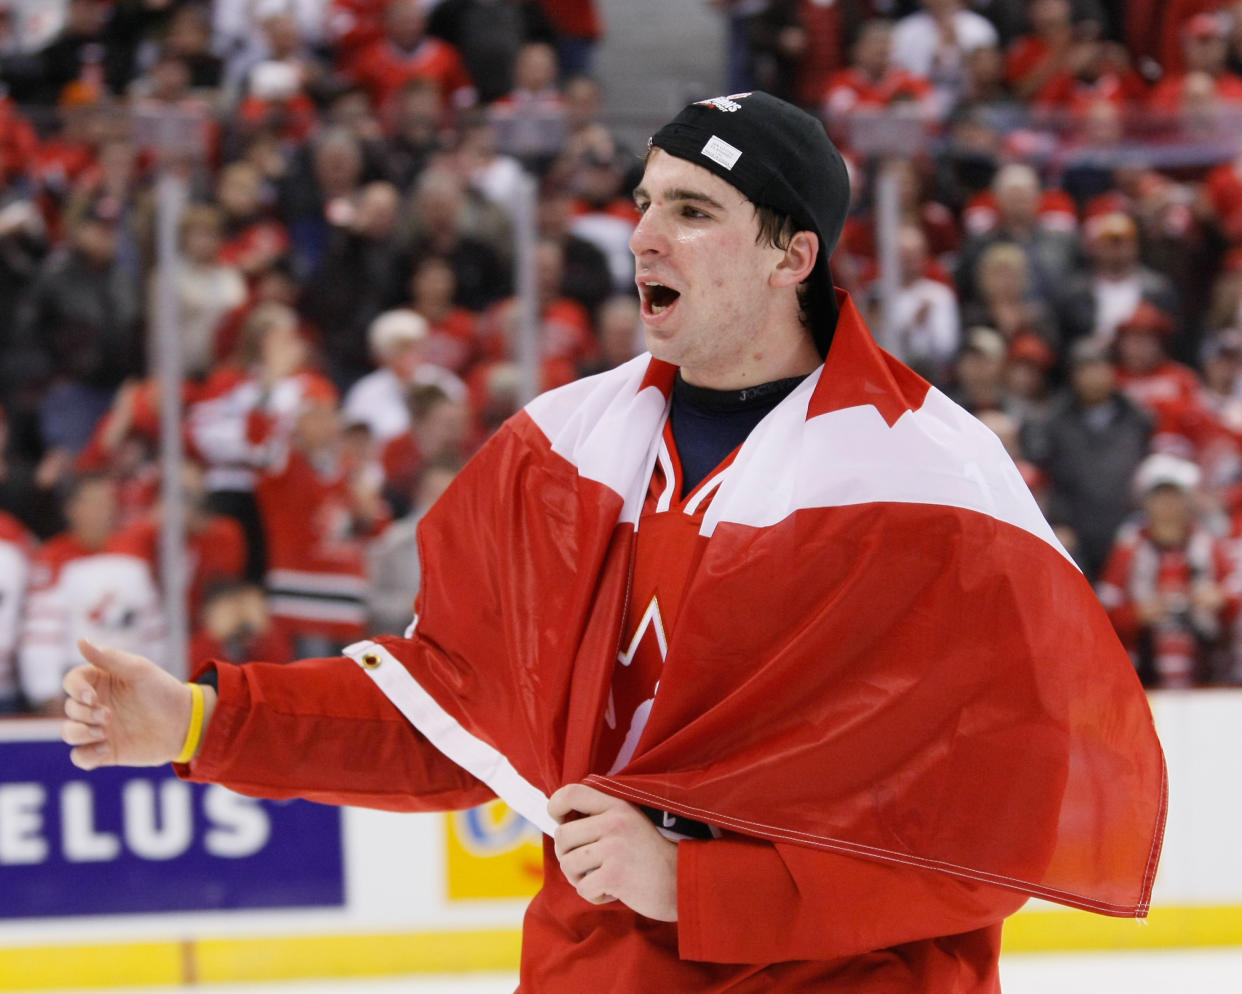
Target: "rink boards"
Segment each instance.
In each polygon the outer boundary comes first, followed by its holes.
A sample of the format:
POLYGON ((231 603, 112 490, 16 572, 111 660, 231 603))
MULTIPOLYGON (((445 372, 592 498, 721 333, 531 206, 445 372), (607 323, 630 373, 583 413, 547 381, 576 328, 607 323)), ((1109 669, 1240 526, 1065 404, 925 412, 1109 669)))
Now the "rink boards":
MULTIPOLYGON (((517 964, 521 913, 540 876, 538 833, 499 805, 452 815, 401 815, 307 804, 258 802, 216 788, 182 784, 165 768, 84 775, 66 762, 55 721, 0 723, 0 990, 508 969, 517 964)), ((1148 924, 1104 918, 1033 902, 1006 927, 1007 951, 1242 946, 1242 724, 1242 690, 1156 694, 1151 701, 1169 763, 1171 794, 1167 842, 1148 924)))

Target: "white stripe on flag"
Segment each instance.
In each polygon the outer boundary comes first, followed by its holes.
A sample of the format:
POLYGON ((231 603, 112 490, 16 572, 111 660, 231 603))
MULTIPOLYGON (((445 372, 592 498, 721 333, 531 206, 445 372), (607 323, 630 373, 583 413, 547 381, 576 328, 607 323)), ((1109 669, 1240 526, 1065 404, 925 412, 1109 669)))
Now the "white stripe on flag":
POLYGON ((491 788, 501 800, 550 836, 555 832, 556 824, 547 811, 548 797, 520 774, 503 754, 468 731, 440 706, 399 661, 380 645, 366 640, 345 647, 344 654, 355 660, 414 727, 446 756, 491 788), (374 662, 369 666, 363 658, 369 658, 374 662))

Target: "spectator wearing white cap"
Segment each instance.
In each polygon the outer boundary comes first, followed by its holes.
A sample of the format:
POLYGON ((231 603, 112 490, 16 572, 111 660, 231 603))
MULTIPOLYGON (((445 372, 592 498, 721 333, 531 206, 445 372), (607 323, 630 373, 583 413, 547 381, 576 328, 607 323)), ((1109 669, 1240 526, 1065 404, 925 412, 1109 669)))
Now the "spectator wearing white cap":
POLYGON ((382 445, 410 428, 410 420, 406 396, 411 385, 437 385, 453 400, 465 400, 467 392, 464 383, 451 372, 427 361, 426 346, 429 332, 426 320, 414 310, 399 308, 384 312, 372 321, 368 331, 368 344, 377 369, 358 380, 345 395, 343 411, 346 424, 366 424, 377 444, 382 445))
POLYGON ((1166 453, 1157 453, 1142 461, 1135 475, 1134 488, 1142 507, 1142 517, 1126 525, 1119 534, 1099 584, 1099 594, 1118 633, 1129 650, 1144 685, 1164 688, 1185 687, 1211 681, 1226 659, 1231 631, 1242 603, 1231 556, 1224 541, 1212 535, 1202 523, 1195 499, 1201 473, 1195 464, 1166 453))

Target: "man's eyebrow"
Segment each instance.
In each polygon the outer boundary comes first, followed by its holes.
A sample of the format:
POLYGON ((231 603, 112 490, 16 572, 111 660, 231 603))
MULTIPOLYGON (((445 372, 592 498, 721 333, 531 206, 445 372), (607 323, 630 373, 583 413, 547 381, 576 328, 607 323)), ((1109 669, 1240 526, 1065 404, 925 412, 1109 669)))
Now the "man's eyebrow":
MULTIPOLYGON (((704 193, 690 189, 682 188, 672 188, 664 191, 664 200, 679 202, 691 202, 698 203, 721 210, 726 209, 724 205, 704 193)), ((633 197, 635 201, 650 200, 650 195, 644 187, 640 186, 633 191, 633 197)))

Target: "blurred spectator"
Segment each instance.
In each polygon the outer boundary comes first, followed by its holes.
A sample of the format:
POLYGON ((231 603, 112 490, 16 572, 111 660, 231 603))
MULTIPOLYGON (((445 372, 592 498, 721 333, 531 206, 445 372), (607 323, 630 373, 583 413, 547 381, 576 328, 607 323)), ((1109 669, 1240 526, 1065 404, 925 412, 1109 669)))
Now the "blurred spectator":
POLYGON ((578 375, 584 376, 614 368, 630 360, 645 351, 642 325, 638 300, 631 294, 617 294, 608 298, 599 308, 596 334, 598 350, 595 356, 579 364, 578 375))
POLYGON ((1117 530, 1127 516, 1130 505, 1130 485, 1136 468, 1147 454, 1152 431, 1150 418, 1117 388, 1116 375, 1104 346, 1090 339, 1082 339, 1070 348, 1070 388, 1038 435, 1028 440, 1027 451, 1050 479, 1049 521, 1088 578, 1094 580, 1103 566, 1117 530))
POLYGON ((1028 258, 1019 246, 1006 242, 997 242, 986 248, 978 258, 974 279, 977 292, 977 299, 963 309, 963 322, 967 325, 981 325, 996 328, 1009 343, 1023 335, 1036 335, 1053 348, 1058 341, 1058 331, 1054 315, 1046 303, 1032 293, 1028 258))
POLYGON ((1212 93, 1217 101, 1236 104, 1242 101, 1242 78, 1226 68, 1228 49, 1228 24, 1222 15, 1206 12, 1195 15, 1182 25, 1180 31, 1183 55, 1184 69, 1167 73, 1153 89, 1149 97, 1149 107, 1157 113, 1173 115, 1183 109, 1183 100, 1190 77, 1195 74, 1205 74, 1213 84, 1212 93))
POLYGON ((238 580, 214 583, 206 591, 189 647, 191 670, 196 669, 209 660, 237 663, 256 661, 283 663, 293 660, 293 647, 287 636, 272 622, 262 588, 256 584, 238 580))
POLYGON ((554 183, 544 183, 537 207, 538 237, 558 242, 561 246, 564 262, 564 277, 561 290, 564 295, 579 302, 594 316, 602 302, 614 292, 612 275, 607 258, 595 244, 572 233, 573 209, 573 197, 565 187, 554 183))
POLYGON ((847 135, 846 125, 854 111, 890 108, 899 113, 934 114, 932 86, 926 78, 892 63, 893 27, 888 20, 874 19, 864 23, 853 45, 850 66, 832 75, 823 97, 823 115, 830 125, 843 135, 847 135))
POLYGON ((898 231, 898 284, 895 296, 881 304, 877 301, 875 318, 870 322, 882 347, 933 382, 944 383, 951 363, 958 350, 960 322, 957 300, 953 289, 942 282, 927 277, 928 249, 927 241, 920 228, 907 224, 898 231))
POLYGON ((36 473, 33 460, 14 437, 4 408, 0 406, 0 509, 15 516, 40 539, 47 537, 62 527, 58 503, 51 493, 53 483, 41 483, 36 473))
POLYGON ((1061 300, 1061 324, 1068 342, 1091 335, 1107 345, 1115 336, 1117 327, 1144 301, 1169 314, 1175 313, 1177 304, 1172 285, 1166 276, 1150 269, 1141 263, 1137 227, 1132 217, 1122 211, 1110 210, 1087 219, 1083 233, 1089 269, 1068 276, 1061 300))
POLYGON ((341 68, 368 90, 375 106, 382 111, 404 83, 412 79, 430 79, 438 86, 442 106, 446 109, 470 106, 476 101, 476 91, 458 50, 446 42, 427 36, 427 14, 421 0, 389 0, 383 11, 384 36, 364 46, 341 68))
POLYGON ((797 0, 769 0, 749 23, 747 45, 750 62, 750 71, 758 88, 790 101, 797 101, 798 70, 807 53, 810 39, 803 25, 802 4, 797 0))
POLYGON ((992 184, 996 215, 994 227, 984 234, 972 235, 963 246, 956 273, 960 302, 964 305, 977 299, 977 291, 974 276, 979 258, 993 243, 1008 242, 1019 246, 1027 257, 1033 294, 1045 300, 1054 300, 1078 261, 1078 254, 1074 238, 1063 230, 1056 230, 1041 221, 1041 188, 1038 176, 1028 165, 1008 164, 998 171, 992 184))
MULTIPOLYGON (((0 300, 16 302, 36 276, 49 250, 47 227, 34 199, 16 187, 7 184, 4 170, 0 168, 0 300)), ((27 423, 20 428, 23 437, 33 434, 34 412, 37 408, 38 399, 34 389, 35 385, 29 378, 32 371, 23 368, 20 345, 10 334, 0 340, 0 388, 7 404, 17 404, 20 416, 25 415, 27 423)), ((0 134, 5 125, 0 121, 0 134)))
POLYGON ((521 49, 527 42, 557 43, 557 32, 539 4, 533 0, 443 0, 435 5, 428 23, 428 33, 450 44, 460 53, 470 77, 477 88, 479 103, 488 104, 514 89, 514 69, 521 49))
POLYGON ((610 134, 597 132, 592 140, 572 163, 569 181, 576 198, 569 230, 575 235, 595 245, 608 261, 615 291, 624 292, 633 287, 634 263, 628 242, 637 224, 638 215, 630 195, 632 190, 624 188, 625 175, 618 162, 619 151, 610 134))
POLYGON ((415 265, 409 279, 409 307, 425 319, 428 325, 428 336, 425 348, 426 359, 431 364, 463 377, 480 357, 477 333, 478 315, 453 303, 456 293, 456 277, 451 263, 444 257, 430 254, 422 257, 415 265))
POLYGON ((1120 637, 1130 651, 1144 686, 1177 689, 1211 681, 1227 658, 1229 636, 1241 602, 1233 575, 1234 566, 1223 542, 1210 534, 1199 520, 1193 503, 1200 472, 1194 464, 1163 453, 1148 457, 1137 470, 1134 487, 1142 503, 1143 517, 1120 532, 1099 585, 1099 594, 1120 637))
POLYGON ((1131 315, 1117 324, 1115 347, 1118 382, 1127 395, 1149 413, 1157 429, 1152 447, 1162 451, 1175 451, 1187 456, 1193 455, 1215 430, 1214 418, 1201 401, 1201 382, 1192 369, 1170 359, 1166 351, 1167 343, 1174 331, 1172 317, 1147 302, 1141 302, 1131 315))
POLYGON ((961 0, 922 0, 921 10, 901 18, 893 29, 892 60, 894 64, 930 81, 935 91, 938 108, 942 113, 957 102, 965 84, 965 63, 967 55, 976 48, 998 46, 999 39, 995 28, 987 19, 967 8, 961 0))
POLYGON ((456 152, 458 168, 465 176, 471 189, 482 195, 495 206, 513 215, 525 181, 525 173, 519 160, 498 150, 498 140, 496 124, 480 112, 468 112, 462 115, 459 142, 456 152))
POLYGON ((365 162, 362 143, 351 132, 339 127, 319 133, 296 164, 281 192, 281 212, 288 225, 292 251, 299 274, 306 275, 315 271, 322 263, 335 227, 349 224, 356 215, 355 199, 363 184, 365 162))
POLYGON ((1007 402, 1007 411, 1013 415, 1022 431, 1037 430, 1052 412, 1053 396, 1050 386, 1051 375, 1057 364, 1058 356, 1045 338, 1026 331, 1019 333, 1010 340, 1004 374, 1004 379, 1007 402))
POLYGON ((46 713, 61 713, 61 679, 80 659, 76 646, 80 639, 133 652, 142 652, 166 667, 171 661, 164 658, 164 621, 157 592, 146 563, 131 555, 111 551, 109 544, 115 532, 116 501, 111 480, 97 476, 81 476, 73 482, 63 504, 69 530, 48 540, 33 557, 19 664, 21 689, 30 708, 46 713))
POLYGON ((581 73, 590 73, 593 68, 595 46, 602 36, 604 29, 601 16, 598 10, 596 0, 540 0, 540 5, 549 19, 557 35, 555 40, 562 79, 581 73))
POLYGON ((20 356, 25 375, 36 382, 48 384, 39 421, 44 446, 75 451, 85 444, 96 421, 108 407, 113 393, 122 380, 141 371, 143 353, 141 332, 142 298, 139 271, 119 263, 117 224, 120 206, 110 199, 99 199, 74 226, 68 244, 46 259, 28 293, 19 301, 14 321, 14 353, 20 356))
MULTIPOLYGON (((349 0, 343 5, 332 0, 212 0, 211 7, 215 49, 231 60, 236 57, 236 53, 257 42, 256 24, 264 24, 273 16, 288 15, 295 23, 290 27, 307 46, 320 46, 329 39, 329 8, 351 6, 349 0)), ((384 0, 370 0, 369 6, 380 7, 384 0)), ((337 26, 342 33, 347 27, 343 23, 337 26)))
POLYGON ((498 149, 516 157, 537 172, 543 172, 564 145, 567 132, 567 112, 564 99, 557 85, 557 68, 555 52, 551 45, 543 42, 527 42, 519 50, 513 73, 513 86, 490 106, 487 113, 496 128, 498 149))
POLYGON ((381 457, 384 481, 383 492, 395 515, 404 515, 409 511, 411 498, 424 467, 444 460, 463 465, 471 452, 471 417, 467 404, 434 384, 414 384, 406 390, 409 419, 407 430, 386 442, 381 457))
POLYGON ((35 539, 20 521, 11 515, 0 511, 0 716, 15 714, 21 709, 17 666, 22 622, 30 565, 37 548, 35 539))
POLYGON ((325 73, 325 67, 313 48, 313 39, 306 36, 303 26, 290 6, 269 3, 252 4, 246 20, 245 30, 236 40, 235 46, 229 49, 224 98, 233 103, 255 92, 256 74, 260 67, 282 66, 288 74, 294 92, 312 89, 321 81, 325 73))
MULTIPOLYGON (((540 240, 535 251, 535 271, 539 352, 542 361, 540 391, 574 380, 577 367, 594 356, 596 347, 589 315, 579 302, 563 296, 561 291, 564 275, 564 256, 560 244, 551 240, 540 240)), ((480 325, 479 338, 482 351, 490 362, 517 363, 521 352, 518 340, 521 311, 518 298, 511 297, 494 306, 484 315, 480 325)))
POLYGON ((1006 342, 998 331, 986 327, 966 329, 952 369, 952 383, 948 391, 950 397, 971 413, 980 416, 987 411, 1004 410, 1006 406, 1005 379, 1006 342))
POLYGON ((1072 72, 1082 52, 1081 42, 1090 38, 1074 21, 1072 0, 1033 0, 1026 6, 1030 31, 1015 39, 1008 49, 1005 62, 1006 76, 1018 97, 1027 100, 1037 95, 1057 76, 1067 71, 1072 72))
POLYGON ((440 458, 424 464, 409 500, 410 512, 391 524, 371 544, 368 550, 368 616, 367 631, 373 633, 404 634, 413 617, 413 603, 421 582, 421 569, 417 541, 417 527, 429 508, 448 487, 458 472, 459 464, 450 459, 440 458))
POLYGON ((359 466, 346 457, 342 424, 334 390, 310 389, 300 393, 292 434, 268 449, 256 490, 268 551, 268 567, 265 579, 269 610, 276 625, 292 640, 295 658, 332 656, 365 633, 366 609, 365 551, 368 541, 388 524, 388 509, 359 466))
POLYGON ((100 0, 67 0, 63 25, 56 36, 38 52, 27 56, 10 56, 0 62, 0 78, 10 96, 20 103, 54 106, 61 97, 65 87, 79 81, 101 89, 106 88, 118 94, 129 80, 131 49, 109 37, 107 26, 110 5, 100 0))
POLYGON ((414 79, 404 84, 395 95, 387 117, 390 123, 383 153, 387 177, 403 191, 414 184, 434 155, 445 147, 442 134, 443 124, 437 86, 428 80, 414 79))
POLYGON ((449 260, 453 268, 457 287, 456 304, 477 312, 511 292, 512 276, 503 263, 501 254, 493 245, 477 236, 475 232, 484 225, 477 223, 480 213, 478 206, 470 201, 462 180, 446 168, 427 169, 418 182, 413 204, 413 232, 411 244, 411 268, 424 254, 435 254, 449 260))
POLYGON ((1231 328, 1222 330, 1207 341, 1203 351, 1203 380, 1201 396, 1203 401, 1214 413, 1218 422, 1228 431, 1242 440, 1242 330, 1231 328))
POLYGON ((434 384, 459 402, 466 399, 466 385, 452 373, 427 361, 428 323, 419 313, 407 309, 385 311, 372 321, 367 334, 369 349, 377 368, 354 383, 345 396, 342 411, 346 424, 366 424, 375 443, 381 447, 410 428, 410 418, 407 397, 410 386, 434 384))
POLYGON ((1080 113, 1098 100, 1107 100, 1122 106, 1138 104, 1146 100, 1147 84, 1133 68, 1127 50, 1116 42, 1087 38, 1075 42, 1066 66, 1052 76, 1033 97, 1034 107, 1050 118, 1053 124, 1064 123, 1064 116, 1080 113))
POLYGON ((215 190, 217 204, 223 213, 224 242, 221 248, 219 263, 236 266, 245 277, 250 278, 266 269, 289 250, 289 235, 283 222, 269 215, 264 200, 264 176, 252 163, 238 161, 228 164, 220 170, 215 190))
MULTIPOLYGON (((209 205, 199 204, 187 207, 182 213, 178 227, 179 255, 171 275, 177 299, 177 314, 185 375, 195 379, 205 379, 216 357, 216 332, 223 318, 246 299, 246 283, 237 268, 219 262, 223 229, 223 217, 218 209, 209 205)), ((156 266, 149 285, 148 328, 156 329, 157 304, 162 271, 156 266)))
POLYGON ((334 393, 332 386, 321 376, 307 370, 308 348, 299 331, 298 315, 289 306, 271 300, 258 305, 246 316, 236 365, 219 368, 204 389, 202 399, 187 411, 187 431, 195 450, 206 466, 205 480, 210 510, 236 518, 246 535, 247 560, 246 577, 260 581, 266 568, 264 534, 253 492, 258 475, 272 461, 274 451, 284 450, 305 395, 334 393))
POLYGON ((271 138, 290 151, 304 142, 318 127, 319 117, 314 103, 302 88, 296 67, 283 62, 265 61, 256 65, 248 75, 245 94, 238 107, 236 120, 238 135, 244 146, 261 137, 271 138))
MULTIPOLYGON (((241 579, 246 562, 245 535, 235 519, 210 512, 207 507, 203 467, 191 458, 183 462, 180 481, 185 539, 181 568, 184 572, 187 617, 192 620, 197 617, 202 606, 205 591, 215 583, 241 579)), ((146 562, 157 583, 161 581, 161 532, 163 517, 158 505, 142 517, 119 530, 110 542, 111 551, 134 556, 146 562)))
POLYGON ((395 187, 384 180, 367 184, 355 196, 330 202, 326 215, 332 225, 320 263, 311 274, 302 303, 303 313, 321 330, 321 349, 328 371, 339 387, 345 388, 371 369, 366 342, 367 329, 371 322, 400 296, 401 253, 397 227, 400 196, 395 187))
POLYGON ((1004 411, 996 410, 983 411, 978 417, 980 421, 994 433, 999 439, 1041 508, 1045 510, 1048 499, 1046 475, 1031 461, 1025 456, 1021 444, 1020 421, 1004 411))

